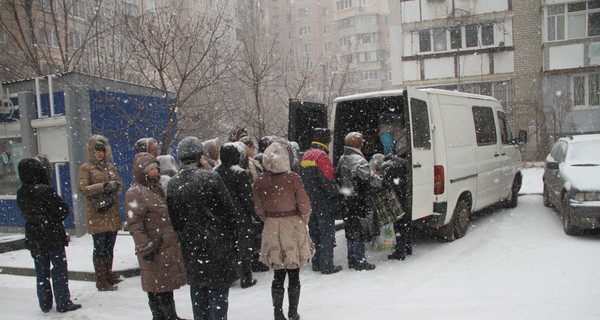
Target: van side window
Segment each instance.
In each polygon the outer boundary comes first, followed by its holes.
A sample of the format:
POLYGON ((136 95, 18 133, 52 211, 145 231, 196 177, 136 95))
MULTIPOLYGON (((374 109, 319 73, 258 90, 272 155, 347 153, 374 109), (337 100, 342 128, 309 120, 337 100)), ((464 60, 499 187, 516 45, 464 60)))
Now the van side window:
POLYGON ((476 138, 478 146, 480 146, 496 144, 497 140, 496 128, 493 111, 491 107, 486 107, 474 106, 472 109, 474 120, 476 134, 476 138))
POLYGON ((504 112, 498 111, 497 114, 499 121, 500 130, 501 136, 501 142, 504 144, 511 144, 513 143, 513 139, 508 122, 506 118, 506 116, 504 112))
POLYGON ((411 104, 410 102, 411 110, 412 125, 413 141, 413 147, 428 150, 431 148, 430 128, 428 116, 428 111, 426 102, 422 100, 411 98, 411 104))

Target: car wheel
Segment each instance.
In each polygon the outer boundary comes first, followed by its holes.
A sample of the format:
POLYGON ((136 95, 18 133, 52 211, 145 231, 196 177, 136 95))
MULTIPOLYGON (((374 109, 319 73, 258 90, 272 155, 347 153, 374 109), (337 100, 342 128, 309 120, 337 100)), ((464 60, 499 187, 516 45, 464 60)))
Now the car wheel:
POLYGON ((467 201, 460 199, 457 204, 454 210, 452 218, 450 222, 443 230, 443 235, 446 241, 450 242, 458 239, 463 237, 467 232, 469 223, 470 211, 470 207, 467 201))
POLYGON ((509 208, 513 208, 517 207, 518 203, 518 193, 521 187, 521 181, 517 175, 511 187, 511 190, 509 196, 506 200, 505 207, 509 208))
POLYGON ((562 219, 564 232, 569 235, 574 235, 576 232, 576 228, 572 225, 571 208, 569 199, 567 195, 564 195, 562 201, 562 219))
POLYGON ((552 205, 549 198, 548 189, 545 183, 543 185, 543 205, 547 207, 551 207, 552 205))

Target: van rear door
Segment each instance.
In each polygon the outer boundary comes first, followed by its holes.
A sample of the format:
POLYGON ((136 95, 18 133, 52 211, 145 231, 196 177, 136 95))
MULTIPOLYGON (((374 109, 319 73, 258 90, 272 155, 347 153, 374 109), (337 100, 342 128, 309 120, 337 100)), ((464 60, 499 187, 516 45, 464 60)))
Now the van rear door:
POLYGON ((412 177, 412 219, 414 220, 433 214, 434 167, 432 139, 430 124, 430 110, 428 94, 415 88, 408 88, 403 92, 405 107, 409 113, 409 117, 411 145, 411 153, 410 158, 412 177))
POLYGON ((298 143, 301 151, 305 151, 308 150, 312 141, 312 133, 314 128, 327 128, 327 108, 325 104, 321 103, 312 102, 289 99, 289 106, 288 137, 290 141, 294 141, 298 143))

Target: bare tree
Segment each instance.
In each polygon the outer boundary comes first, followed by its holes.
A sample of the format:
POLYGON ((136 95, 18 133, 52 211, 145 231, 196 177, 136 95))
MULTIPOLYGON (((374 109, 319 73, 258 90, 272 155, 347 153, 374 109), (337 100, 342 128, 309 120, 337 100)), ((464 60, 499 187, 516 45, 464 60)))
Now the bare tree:
MULTIPOLYGON (((125 24, 125 38, 132 53, 129 66, 142 77, 142 82, 159 90, 169 104, 169 111, 166 127, 159 139, 166 153, 177 135, 176 116, 180 110, 183 114, 202 108, 208 110, 211 105, 201 105, 198 95, 216 82, 226 72, 234 54, 226 41, 230 30, 231 22, 227 14, 227 2, 219 2, 219 7, 214 11, 199 12, 188 8, 184 3, 173 2, 169 6, 153 8, 144 12, 139 17, 127 17, 125 24)), ((187 125, 190 123, 185 121, 181 125, 187 125)))
POLYGON ((99 16, 97 8, 102 7, 102 0, 46 0, 42 1, 26 0, 0 0, 0 24, 6 37, 6 43, 0 47, 0 54, 3 58, 0 63, 6 72, 3 79, 16 79, 34 76, 40 76, 51 73, 74 71, 83 57, 87 44, 99 35, 92 26, 99 16))

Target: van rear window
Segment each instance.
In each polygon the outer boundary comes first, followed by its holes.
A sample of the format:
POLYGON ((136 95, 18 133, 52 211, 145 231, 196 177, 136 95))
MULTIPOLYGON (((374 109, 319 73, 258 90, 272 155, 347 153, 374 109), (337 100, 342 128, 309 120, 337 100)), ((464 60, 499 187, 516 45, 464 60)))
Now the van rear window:
POLYGON ((414 148, 418 148, 428 150, 431 148, 431 142, 429 120, 428 115, 428 111, 426 102, 422 100, 411 98, 411 112, 413 140, 413 144, 414 148))
POLYGON ((497 143, 497 137, 496 128, 493 111, 490 107, 473 106, 472 108, 473 114, 476 133, 476 138, 478 146, 489 145, 497 143))

